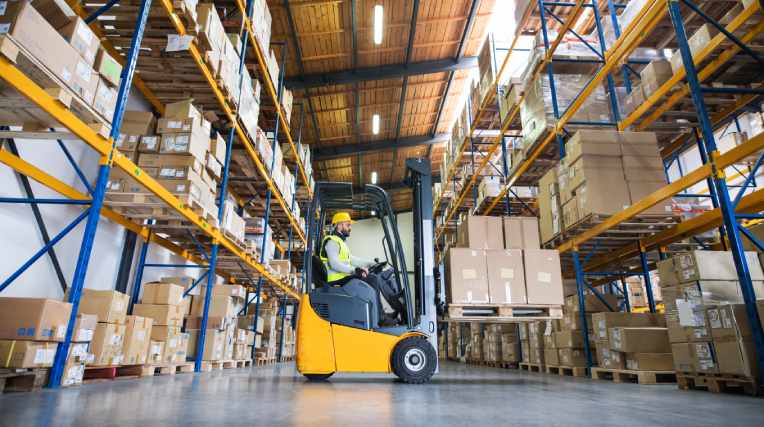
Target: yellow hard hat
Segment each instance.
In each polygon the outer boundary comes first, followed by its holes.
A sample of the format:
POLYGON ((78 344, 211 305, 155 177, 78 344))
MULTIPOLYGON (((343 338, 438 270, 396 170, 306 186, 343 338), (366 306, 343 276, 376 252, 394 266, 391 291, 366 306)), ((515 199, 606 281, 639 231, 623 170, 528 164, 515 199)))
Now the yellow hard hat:
POLYGON ((337 223, 344 222, 348 222, 352 223, 355 221, 352 221, 350 214, 347 212, 338 212, 333 215, 332 220, 332 225, 336 225, 337 223))

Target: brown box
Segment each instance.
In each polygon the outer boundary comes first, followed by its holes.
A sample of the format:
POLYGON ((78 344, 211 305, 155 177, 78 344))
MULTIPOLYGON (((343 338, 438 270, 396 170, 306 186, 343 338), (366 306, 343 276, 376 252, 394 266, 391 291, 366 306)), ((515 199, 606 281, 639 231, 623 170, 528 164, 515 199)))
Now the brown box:
POLYGON ((555 339, 555 344, 557 348, 583 348, 584 346, 583 336, 580 331, 567 330, 569 331, 562 331, 554 333, 555 339))
POLYGON ((523 304, 527 302, 523 263, 523 257, 522 250, 516 249, 511 250, 485 250, 490 303, 519 303, 523 304))
POLYGON ((566 153, 565 160, 566 164, 572 164, 583 155, 591 155, 615 157, 620 157, 619 138, 618 131, 606 129, 583 129, 575 132, 566 143, 566 153))
POLYGON ((616 327, 608 329, 609 335, 610 349, 626 353, 637 353, 641 352, 648 353, 669 353, 671 349, 666 328, 654 327, 616 327))
POLYGON ((718 373, 718 366, 714 344, 709 342, 698 342, 694 343, 691 343, 691 352, 694 370, 698 372, 711 373, 718 373))
POLYGON ((706 308, 706 318, 714 341, 724 338, 738 339, 739 338, 746 338, 751 336, 751 331, 745 307, 745 304, 728 304, 730 305, 715 306, 706 308))
POLYGON ((175 363, 179 358, 179 354, 184 354, 187 352, 188 342, 188 334, 178 332, 168 334, 167 340, 164 341, 163 360, 166 363, 175 363))
POLYGON ((27 2, 17 1, 5 2, 5 11, 0 17, 0 25, 11 24, 9 28, 4 33, 12 36, 15 42, 25 48, 30 54, 36 58, 51 72, 60 78, 68 87, 72 84, 76 66, 79 56, 75 49, 27 2))
POLYGON ((163 359, 164 351, 164 341, 159 341, 151 340, 148 347, 146 359, 146 364, 162 363, 163 359))
POLYGON ((122 363, 123 357, 122 351, 126 328, 125 324, 105 323, 98 323, 91 344, 91 353, 95 356, 91 364, 97 366, 103 366, 118 365, 122 363))
POLYGON ((105 118, 110 121, 112 120, 116 106, 117 90, 109 85, 104 78, 99 77, 92 103, 93 108, 105 118))
POLYGON ((58 29, 68 25, 73 18, 77 16, 77 15, 67 3, 65 0, 32 0, 32 5, 49 23, 53 28, 58 29))
MULTIPOLYGON (((627 184, 629 195, 632 204, 638 202, 654 192, 666 186, 665 180, 654 180, 652 181, 629 181, 627 184)), ((650 208, 642 212, 642 214, 649 215, 673 215, 673 208, 671 199, 667 199, 654 205, 650 208)), ((644 175, 644 170, 641 171, 644 175)))
POLYGON ((196 132, 181 132, 177 133, 162 134, 159 152, 163 154, 190 154, 200 161, 204 160, 208 144, 208 137, 202 133, 196 132))
POLYGON ((63 27, 59 29, 60 33, 90 66, 94 64, 100 45, 100 40, 89 27, 87 23, 82 19, 78 17, 73 17, 69 23, 63 27))
POLYGON ((79 314, 76 319, 71 341, 74 342, 86 343, 91 341, 97 325, 98 319, 96 315, 88 314, 79 314))
POLYGON ((577 348, 558 348, 558 355, 559 361, 561 366, 580 367, 585 367, 587 363, 585 353, 583 349, 577 348))
POLYGON ((0 340, 0 368, 39 368, 52 366, 57 348, 57 344, 50 342, 43 342, 12 340, 0 340))
MULTIPOLYGON (((243 286, 239 285, 227 284, 222 284, 213 286, 213 296, 226 296, 238 298, 246 298, 246 290, 243 286)), ((201 285, 200 290, 200 295, 204 296, 206 292, 207 285, 201 285)))
MULTIPOLYGON (((711 42, 711 24, 705 23, 694 32, 688 39, 688 44, 693 58, 693 62, 695 62, 695 56, 705 47, 711 42)), ((675 50, 670 58, 671 70, 676 73, 683 68, 683 60, 679 51, 675 50)))
POLYGON ((627 353, 625 357, 626 369, 633 370, 666 371, 672 371, 674 368, 674 361, 671 353, 627 353))
POLYGON ((151 330, 150 337, 151 341, 159 341, 166 342, 177 336, 181 334, 181 326, 153 325, 151 330))
POLYGON ((212 155, 217 159, 219 163, 223 164, 225 161, 227 144, 225 139, 219 134, 215 134, 210 140, 210 145, 209 150, 212 155))
POLYGON ((538 219, 534 217, 503 217, 504 237, 504 247, 507 249, 540 249, 539 224, 538 219))
POLYGON ((654 59, 640 71, 640 83, 648 93, 652 94, 674 75, 669 61, 662 59, 654 59))
POLYGON ((605 341, 609 340, 609 329, 616 327, 661 327, 665 326, 665 321, 663 315, 650 313, 635 313, 613 312, 601 312, 592 314, 593 327, 595 339, 599 341, 605 341))
POLYGON ((126 317, 125 329, 125 333, 122 352, 123 354, 123 359, 122 363, 126 365, 145 364, 149 348, 153 319, 130 315, 126 317))
POLYGON ((148 111, 124 111, 123 122, 120 129, 120 133, 140 135, 151 135, 155 134, 155 128, 156 120, 154 114, 148 111))
POLYGON ((198 117, 201 118, 202 116, 200 112, 193 106, 191 98, 186 100, 180 101, 174 103, 166 104, 164 113, 163 117, 168 118, 178 118, 182 119, 191 117, 192 118, 198 117))
MULTIPOLYGON (((227 328, 229 324, 229 317, 209 316, 207 322, 206 329, 214 329, 223 330, 227 328)), ((201 329, 202 317, 196 317, 192 316, 187 318, 186 323, 186 330, 197 330, 201 329)), ((262 319, 258 326, 259 332, 262 332, 262 319)))
POLYGON ((688 343, 673 343, 671 347, 672 348, 673 364, 674 370, 677 372, 695 373, 695 370, 692 353, 692 344, 688 343))
MULTIPOLYGON (((587 294, 584 297, 584 312, 589 313, 610 312, 611 309, 617 309, 620 300, 616 295, 610 294, 601 294, 602 300, 595 295, 587 294)), ((567 312, 576 313, 580 311, 577 293, 565 298, 565 307, 567 312)))
POLYGON ((464 248, 450 248, 447 256, 446 267, 446 274, 448 289, 448 302, 453 303, 486 303, 490 302, 486 264, 486 256, 485 251, 481 250, 464 248))
POLYGON ((557 304, 561 305, 564 303, 563 296, 562 281, 559 254, 557 250, 530 250, 524 250, 525 281, 528 300, 528 304, 557 304))
POLYGON ((475 249, 504 249, 503 229, 501 217, 477 216, 467 216, 463 222, 457 228, 457 238, 458 246, 475 249))
MULTIPOLYGON (((232 298, 226 295, 212 295, 210 301, 208 316, 211 317, 219 317, 223 318, 236 316, 237 313, 232 298)), ((204 298, 194 298, 192 305, 191 312, 192 316, 201 317, 203 316, 204 306, 204 298)))
POLYGON ((133 307, 133 312, 135 315, 152 318, 155 325, 180 326, 183 320, 183 315, 181 307, 176 305, 141 304, 135 304, 133 307))
MULTIPOLYGON (((227 337, 226 331, 211 330, 207 330, 205 334, 204 349, 201 359, 211 361, 224 359, 227 337)), ((198 350, 198 341, 199 331, 191 331, 189 334, 188 354, 194 358, 198 350)))
MULTIPOLYGON (((628 194, 628 190, 625 180, 618 180, 615 175, 605 172, 597 173, 596 178, 588 180, 575 189, 575 193, 579 218, 583 219, 590 214, 611 215, 621 211, 631 204, 628 194)), ((570 224, 566 223, 566 227, 570 224)))
POLYGON ((71 314, 72 304, 50 299, 32 298, 0 297, 0 339, 40 341, 64 341, 68 322, 71 314))
POLYGON ((78 314, 84 313, 97 315, 99 322, 124 324, 130 298, 128 295, 116 291, 104 290, 82 289, 82 294, 78 310, 78 314))
POLYGON ((718 370, 720 374, 733 375, 739 375, 749 377, 756 377, 758 374, 758 367, 754 344, 751 339, 747 339, 739 340, 736 339, 727 341, 714 341, 714 346, 718 363, 718 370))
POLYGON ((544 356, 544 365, 558 366, 560 365, 560 361, 557 350, 553 349, 544 348, 543 354, 544 356))
POLYGON ((143 295, 141 301, 144 304, 175 305, 182 305, 184 288, 180 285, 165 283, 154 283, 147 283, 143 285, 143 295))
POLYGON ((189 132, 197 134, 209 134, 210 131, 209 122, 200 117, 172 118, 162 117, 157 122, 156 132, 160 134, 189 132))
MULTIPOLYGON (((155 135, 144 135, 140 137, 138 149, 139 152, 149 154, 158 153, 161 141, 161 136, 155 135)), ((145 156, 140 156, 139 161, 145 156)))

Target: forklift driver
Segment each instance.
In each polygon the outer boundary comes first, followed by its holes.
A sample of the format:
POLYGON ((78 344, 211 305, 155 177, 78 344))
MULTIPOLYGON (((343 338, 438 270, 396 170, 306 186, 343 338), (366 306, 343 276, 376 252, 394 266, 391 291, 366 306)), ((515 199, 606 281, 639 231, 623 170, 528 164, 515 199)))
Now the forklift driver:
POLYGON ((352 296, 358 297, 366 301, 372 306, 370 323, 373 327, 387 325, 389 321, 382 308, 378 286, 374 286, 379 282, 376 277, 368 272, 368 267, 375 263, 352 255, 345 241, 351 232, 353 222, 348 212, 338 212, 332 218, 333 231, 323 239, 320 252, 320 257, 326 268, 327 274, 327 282, 332 286, 342 286, 345 291, 352 296))

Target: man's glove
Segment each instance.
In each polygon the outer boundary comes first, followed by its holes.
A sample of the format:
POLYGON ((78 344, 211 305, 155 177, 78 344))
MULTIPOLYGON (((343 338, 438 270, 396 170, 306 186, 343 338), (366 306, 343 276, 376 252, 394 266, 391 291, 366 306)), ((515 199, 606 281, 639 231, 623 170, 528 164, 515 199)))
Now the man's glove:
POLYGON ((363 278, 367 277, 368 273, 366 269, 358 267, 356 267, 355 270, 355 276, 363 278))

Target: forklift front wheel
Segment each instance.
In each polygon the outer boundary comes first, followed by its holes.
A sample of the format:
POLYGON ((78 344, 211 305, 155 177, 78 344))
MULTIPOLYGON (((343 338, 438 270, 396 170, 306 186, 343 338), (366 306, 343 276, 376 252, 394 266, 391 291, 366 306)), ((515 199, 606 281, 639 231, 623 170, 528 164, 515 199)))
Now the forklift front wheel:
POLYGON ((330 373, 326 374, 304 374, 305 377, 310 381, 322 381, 326 380, 331 377, 334 373, 330 373))
POLYGON ((435 350, 426 338, 419 336, 412 336, 404 339, 398 343, 393 352, 391 363, 394 373, 405 383, 419 384, 428 382, 434 374, 437 363, 437 356, 435 350))

